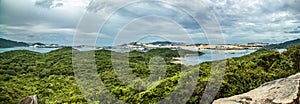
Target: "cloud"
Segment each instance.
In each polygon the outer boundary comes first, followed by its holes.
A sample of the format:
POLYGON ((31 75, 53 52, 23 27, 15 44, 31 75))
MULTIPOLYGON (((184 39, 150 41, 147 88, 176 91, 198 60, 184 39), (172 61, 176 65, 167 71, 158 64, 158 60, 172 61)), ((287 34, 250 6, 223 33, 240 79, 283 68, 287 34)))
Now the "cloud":
POLYGON ((300 32, 300 30, 295 30, 286 32, 287 33, 295 34, 299 34, 300 32))
POLYGON ((299 14, 300 10, 300 6, 299 8, 300 2, 299 0, 285 0, 281 2, 284 2, 284 5, 286 9, 294 11, 294 12, 298 12, 299 14))
POLYGON ((300 34, 300 26, 298 26, 293 29, 294 30, 285 31, 285 33, 292 34, 300 34))
MULTIPOLYGON (((176 24, 180 26, 181 30, 185 30, 189 33, 195 36, 195 34, 203 33, 200 26, 203 25, 207 25, 212 24, 208 21, 212 20, 206 15, 206 10, 202 7, 198 8, 196 3, 191 6, 197 7, 196 9, 190 8, 191 4, 185 4, 188 2, 183 2, 179 0, 175 2, 173 1, 167 1, 167 3, 154 1, 140 2, 132 2, 124 0, 120 4, 119 2, 111 1, 95 0, 89 4, 88 8, 87 8, 89 12, 94 13, 98 13, 103 20, 107 19, 106 20, 102 29, 102 33, 114 37, 115 34, 122 29, 128 31, 137 32, 135 33, 129 33, 123 32, 129 34, 135 34, 139 33, 140 34, 147 35, 153 33, 165 36, 175 36, 179 34, 181 35, 184 33, 176 31, 178 30, 176 24), (145 19, 135 24, 131 24, 129 28, 123 28, 123 26, 129 26, 128 24, 132 22, 133 20, 138 19, 145 17, 146 16, 157 16, 162 17, 164 21, 160 21, 152 19, 145 19), (164 20, 173 21, 176 25, 170 25, 164 20), (180 6, 184 7, 194 10, 188 12, 184 10, 180 6), (196 20, 195 22, 195 18, 199 20, 200 24, 199 26, 196 20), (193 18, 191 14, 196 14, 193 18)), ((185 35, 180 37, 172 38, 173 40, 182 41, 181 39, 185 38, 185 35)), ((213 32, 217 30, 218 24, 217 27, 209 28, 213 32)), ((130 37, 126 40, 131 39, 130 37)), ((199 2, 194 0, 194 2, 199 2)), ((96 23, 94 22, 89 24, 96 23)))
POLYGON ((35 5, 39 7, 46 8, 51 8, 60 7, 64 5, 62 4, 64 3, 60 2, 60 0, 36 0, 35 5))
MULTIPOLYGON (((140 18, 147 15, 155 15, 164 17, 173 21, 180 25, 194 36, 196 42, 206 42, 199 38, 199 34, 203 35, 203 29, 208 29, 210 34, 215 34, 207 37, 212 38, 221 38, 221 36, 217 34, 218 28, 215 24, 210 26, 210 22, 214 16, 210 15, 207 15, 207 11, 213 11, 216 15, 227 41, 232 43, 241 42, 245 42, 264 41, 268 42, 283 41, 285 38, 281 36, 286 33, 289 29, 299 24, 300 17, 297 4, 292 2, 294 0, 202 0, 204 1, 197 0, 193 0, 189 2, 182 0, 164 0, 165 3, 150 2, 137 2, 129 0, 116 1, 106 0, 94 0, 86 7, 88 12, 91 14, 100 15, 96 18, 92 18, 85 24, 90 24, 88 28, 83 26, 81 31, 90 32, 94 33, 91 28, 95 27, 99 27, 99 25, 92 25, 96 23, 102 24, 96 21, 102 21, 107 20, 102 30, 104 35, 110 37, 114 37, 114 34, 122 29, 128 32, 122 32, 128 34, 146 33, 155 33, 152 31, 156 31, 156 34, 164 34, 164 36, 172 35, 175 36, 176 34, 174 30, 177 26, 171 26, 165 21, 159 21, 151 19, 144 19, 135 24, 131 24, 129 28, 122 28, 136 18, 140 18), (194 18, 199 20, 200 26, 194 21, 194 18), (195 14, 191 18, 189 14, 195 14), (189 12, 182 11, 183 8, 189 12), (205 8, 206 5, 210 8, 205 8), (201 26, 205 28, 200 28, 201 26), (258 41, 258 37, 260 37, 258 41)), ((177 37, 177 41, 182 38, 177 37)), ((181 34, 179 31, 177 34, 181 34)))
POLYGON ((73 35, 75 31, 77 24, 80 18, 84 12, 89 0, 63 0, 43 1, 45 2, 39 1, 32 0, 34 1, 26 0, 28 1, 10 0, 5 0, 0 2, 2 3, 1 7, 6 9, 0 9, 0 24, 2 27, 0 30, 2 36, 13 39, 20 40, 24 39, 24 41, 41 41, 50 42, 52 41, 56 43, 68 44, 68 45, 72 44, 73 35), (53 6, 61 6, 58 8, 51 8, 51 4, 53 6), (41 9, 41 7, 44 8, 48 8, 50 9, 41 9), (41 5, 40 7, 36 5, 41 5), (62 38, 57 38, 60 36, 62 38), (62 39, 67 39, 66 41, 62 39))
POLYGON ((141 18, 140 18, 134 21, 133 21, 122 28, 121 28, 119 33, 115 36, 117 40, 116 39, 117 42, 122 44, 122 42, 124 43, 134 41, 136 41, 142 38, 144 38, 150 36, 160 36, 170 40, 177 41, 183 41, 191 43, 188 36, 187 35, 189 31, 182 27, 174 21, 168 19, 163 17, 153 16, 149 16, 141 18), (130 37, 131 38, 126 38, 126 37, 130 37))
POLYGON ((2 33, 1 35, 6 37, 7 38, 13 39, 15 40, 27 42, 31 43, 36 42, 53 43, 58 43, 67 45, 71 45, 72 43, 73 35, 75 31, 75 29, 69 28, 57 28, 45 25, 46 24, 40 24, 42 25, 23 26, 14 26, 4 25, 0 25, 0 32, 2 33))
POLYGON ((298 8, 297 4, 290 3, 295 0, 205 0, 209 6, 216 14, 220 22, 222 28, 227 38, 225 39, 231 42, 251 42, 255 41, 276 42, 280 42, 285 41, 285 37, 290 36, 285 32, 298 25, 299 25, 299 18, 297 18, 299 11, 295 9, 298 8))
POLYGON ((43 8, 53 8, 65 6, 72 7, 87 7, 88 3, 92 0, 36 0, 35 2, 35 6, 43 8))

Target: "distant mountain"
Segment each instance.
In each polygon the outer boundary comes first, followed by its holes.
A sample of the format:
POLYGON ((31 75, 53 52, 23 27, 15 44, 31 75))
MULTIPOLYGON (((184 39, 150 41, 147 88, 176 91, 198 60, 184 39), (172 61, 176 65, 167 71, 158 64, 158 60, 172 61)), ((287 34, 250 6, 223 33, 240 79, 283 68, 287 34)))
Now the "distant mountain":
POLYGON ((155 42, 149 43, 147 44, 160 45, 181 45, 185 43, 176 42, 164 41, 157 41, 155 42))
POLYGON ((136 42, 132 42, 125 44, 120 45, 120 46, 133 45, 138 45, 136 46, 141 45, 149 44, 158 45, 164 46, 169 45, 183 45, 184 43, 177 42, 163 41, 157 41, 155 42, 148 43, 136 42))
POLYGON ((299 38, 294 40, 284 42, 284 43, 277 44, 273 44, 263 47, 266 49, 280 49, 287 48, 293 45, 297 45, 300 44, 300 39, 299 38))
POLYGON ((23 42, 19 42, 5 39, 1 38, 0 39, 0 48, 7 48, 16 47, 25 46, 29 46, 29 44, 23 42))
POLYGON ((37 45, 46 45, 42 43, 35 43, 33 44, 32 45, 32 46, 37 45))
POLYGON ((172 42, 168 41, 155 41, 157 42, 153 42, 149 44, 160 45, 165 45, 172 44, 172 42))

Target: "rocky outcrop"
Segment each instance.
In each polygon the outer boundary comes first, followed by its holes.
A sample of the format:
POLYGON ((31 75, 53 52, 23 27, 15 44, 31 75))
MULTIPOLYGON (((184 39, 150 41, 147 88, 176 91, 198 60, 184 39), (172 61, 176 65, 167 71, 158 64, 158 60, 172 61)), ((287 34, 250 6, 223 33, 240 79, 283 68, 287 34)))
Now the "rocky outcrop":
POLYGON ((18 104, 38 104, 37 97, 36 95, 32 96, 29 96, 22 99, 18 104))
POLYGON ((300 73, 296 74, 287 78, 284 78, 265 83, 259 87, 246 93, 234 96, 227 98, 222 98, 214 101, 213 104, 300 104, 300 97, 299 99, 300 93, 300 73))

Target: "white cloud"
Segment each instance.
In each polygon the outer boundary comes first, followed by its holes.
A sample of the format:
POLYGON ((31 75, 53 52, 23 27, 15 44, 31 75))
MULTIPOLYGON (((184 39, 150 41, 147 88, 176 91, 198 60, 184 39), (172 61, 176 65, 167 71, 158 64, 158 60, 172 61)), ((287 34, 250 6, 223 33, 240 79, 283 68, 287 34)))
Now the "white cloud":
POLYGON ((35 3, 36 6, 44 8, 49 8, 64 7, 84 7, 88 6, 90 0, 36 0, 35 3))
MULTIPOLYGON (((141 2, 131 1, 130 2, 125 0, 120 3, 119 2, 111 1, 96 0, 96 1, 90 3, 88 10, 91 12, 95 12, 101 14, 97 17, 101 17, 100 21, 101 20, 108 19, 102 28, 102 32, 105 34, 114 36, 122 27, 136 18, 139 18, 150 15, 159 16, 166 18, 173 21, 181 26, 189 32, 194 33, 192 34, 202 33, 202 30, 197 22, 199 22, 201 26, 206 29, 206 33, 211 34, 207 37, 212 38, 221 38, 220 34, 218 34, 219 29, 219 25, 217 25, 213 19, 213 15, 210 14, 204 6, 205 6, 202 2, 197 0, 193 0, 193 2, 185 2, 182 0, 173 1, 167 0, 163 0, 167 3, 162 2, 152 1, 141 2), (108 13, 116 13, 112 15, 108 13), (199 6, 199 4, 203 5, 203 6, 199 6)), ((144 34, 151 33, 162 34, 165 36, 172 34, 174 35, 179 34, 184 34, 177 31, 176 26, 172 25, 170 26, 167 22, 157 21, 151 21, 151 19, 146 19, 148 20, 140 21, 144 24, 148 24, 151 23, 152 27, 148 28, 142 25, 137 24, 132 27, 137 27, 133 32, 142 33, 146 33, 144 34)), ((182 37, 178 37, 174 40, 182 40, 182 37)), ((129 29, 126 31, 130 31, 130 27, 124 29, 129 29)), ((90 24, 94 24, 91 21, 90 24)))
POLYGON ((287 36, 291 36, 289 34, 285 34, 286 29, 289 29, 300 25, 294 22, 299 21, 299 18, 296 18, 295 12, 299 14, 299 12, 293 11, 291 9, 292 6, 287 6, 293 0, 233 0, 205 0, 213 11, 219 16, 217 16, 220 21, 221 25, 228 40, 232 42, 249 42, 254 41, 277 42, 281 42, 286 41, 287 36))

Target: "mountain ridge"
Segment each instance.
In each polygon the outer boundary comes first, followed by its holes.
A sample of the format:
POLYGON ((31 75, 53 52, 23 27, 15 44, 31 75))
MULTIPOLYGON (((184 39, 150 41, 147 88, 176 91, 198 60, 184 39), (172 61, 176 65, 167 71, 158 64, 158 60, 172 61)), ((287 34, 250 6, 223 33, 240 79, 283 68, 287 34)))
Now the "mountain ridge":
POLYGON ((16 47, 25 46, 29 46, 29 44, 24 42, 19 42, 6 39, 0 38, 0 48, 9 48, 16 47))
POLYGON ((293 45, 297 45, 300 44, 300 39, 298 38, 293 40, 283 42, 283 43, 276 44, 272 44, 264 47, 266 49, 278 49, 287 48, 293 45))

